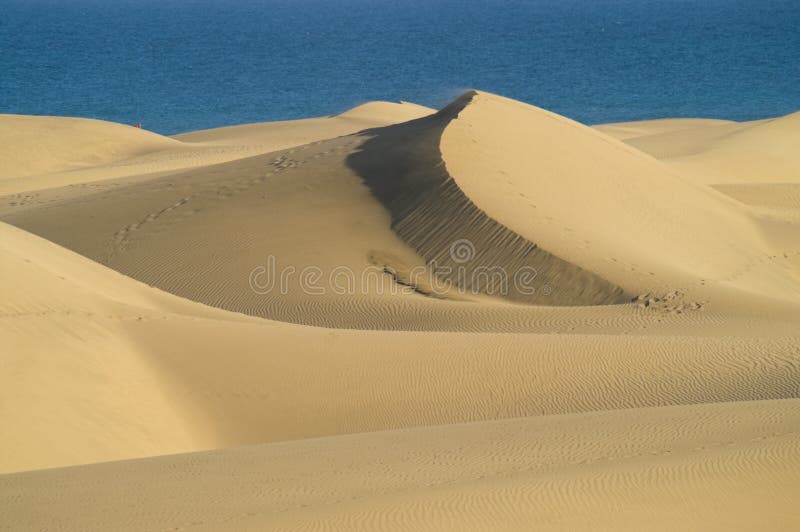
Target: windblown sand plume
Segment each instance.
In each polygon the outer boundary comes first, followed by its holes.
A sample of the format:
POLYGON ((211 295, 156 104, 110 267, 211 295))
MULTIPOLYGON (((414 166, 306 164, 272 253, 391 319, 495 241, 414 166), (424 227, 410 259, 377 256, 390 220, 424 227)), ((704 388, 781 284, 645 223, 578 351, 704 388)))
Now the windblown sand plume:
POLYGON ((793 148, 800 134, 798 115, 747 123, 682 118, 588 127, 544 110, 484 92, 470 91, 439 111, 405 103, 373 102, 334 117, 230 127, 166 137, 114 123, 53 117, 0 116, 0 362, 0 509, 0 525, 12 530, 790 530, 800 526, 800 207, 800 160, 793 148))

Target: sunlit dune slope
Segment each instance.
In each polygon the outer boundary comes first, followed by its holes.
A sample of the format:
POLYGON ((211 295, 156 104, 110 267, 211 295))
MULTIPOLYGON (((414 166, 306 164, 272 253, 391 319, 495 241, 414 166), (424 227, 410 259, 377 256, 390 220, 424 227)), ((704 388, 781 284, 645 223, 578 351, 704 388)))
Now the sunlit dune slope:
POLYGON ((519 419, 344 436, 4 476, 0 476, 0 499, 5 507, 5 523, 21 531, 58 525, 59 530, 142 530, 146 529, 237 530, 589 530, 791 530, 798 521, 796 502, 800 480, 799 400, 734 403, 615 411, 578 415, 519 419))
POLYGON ((751 217, 729 198, 711 188, 691 183, 670 167, 641 152, 592 129, 549 112, 519 102, 478 92, 445 130, 442 140, 442 154, 448 170, 460 189, 489 216, 565 260, 595 273, 634 294, 675 287, 691 294, 704 294, 708 285, 722 285, 782 297, 788 294, 797 299, 797 282, 785 264, 770 260, 771 251, 751 217))
POLYGON ((643 134, 626 137, 625 142, 636 149, 658 158, 687 180, 725 194, 738 202, 738 208, 756 224, 763 239, 770 244, 770 254, 754 260, 781 264, 797 275, 800 265, 800 162, 795 147, 800 139, 800 114, 794 113, 786 116, 749 122, 691 121, 680 119, 657 121, 660 127, 651 127, 651 122, 603 125, 595 128, 612 135, 618 135, 620 131, 637 131, 643 134))

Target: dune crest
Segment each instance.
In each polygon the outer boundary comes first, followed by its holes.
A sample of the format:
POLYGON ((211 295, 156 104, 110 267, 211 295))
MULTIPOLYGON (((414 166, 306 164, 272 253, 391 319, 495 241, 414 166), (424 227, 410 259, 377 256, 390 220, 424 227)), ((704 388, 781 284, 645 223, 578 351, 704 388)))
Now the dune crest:
POLYGON ((797 297, 796 283, 784 266, 765 259, 771 251, 753 220, 726 196, 710 188, 692 183, 663 163, 593 129, 529 105, 485 93, 478 93, 444 132, 441 151, 449 172, 458 185, 482 210, 506 226, 567 261, 594 272, 632 294, 679 289, 703 300, 707 284, 734 284, 782 299, 788 289, 793 299, 797 297))
POLYGON ((442 135, 463 109, 471 104, 474 93, 468 93, 433 116, 364 133, 367 139, 347 160, 391 214, 393 230, 412 247, 442 276, 470 292, 501 296, 512 301, 545 305, 584 305, 627 302, 631 299, 622 289, 593 274, 563 260, 540 248, 535 241, 526 238, 504 226, 481 210, 459 187, 458 181, 450 175, 439 148, 442 135), (522 274, 530 274, 536 282, 525 286, 512 282, 522 274), (508 284, 508 290, 500 294, 493 282, 498 283, 503 280, 508 284))

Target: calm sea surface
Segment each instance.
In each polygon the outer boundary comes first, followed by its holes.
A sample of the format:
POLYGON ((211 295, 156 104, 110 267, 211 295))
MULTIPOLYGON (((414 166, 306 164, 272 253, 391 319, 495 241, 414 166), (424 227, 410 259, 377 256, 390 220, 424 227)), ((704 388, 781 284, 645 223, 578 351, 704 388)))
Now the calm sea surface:
POLYGON ((47 114, 92 117, 127 123, 142 122, 146 128, 165 134, 231 124, 332 114, 371 99, 406 100, 439 107, 467 88, 478 88, 529 102, 587 123, 675 116, 701 116, 744 120, 784 114, 800 109, 800 0, 212 0, 0 0, 0 113, 47 114))

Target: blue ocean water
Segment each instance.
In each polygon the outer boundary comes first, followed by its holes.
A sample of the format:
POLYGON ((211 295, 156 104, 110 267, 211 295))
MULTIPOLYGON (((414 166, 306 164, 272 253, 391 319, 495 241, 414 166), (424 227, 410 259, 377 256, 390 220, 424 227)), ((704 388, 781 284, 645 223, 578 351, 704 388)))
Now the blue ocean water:
POLYGON ((231 124, 332 114, 368 100, 406 100, 439 107, 467 88, 478 88, 536 104, 589 124, 669 116, 702 116, 744 120, 783 114, 800 109, 800 0, 0 0, 0 113, 71 115, 134 123, 164 134, 231 124))

